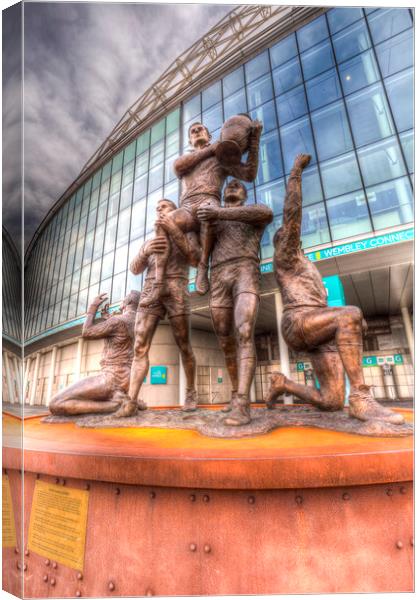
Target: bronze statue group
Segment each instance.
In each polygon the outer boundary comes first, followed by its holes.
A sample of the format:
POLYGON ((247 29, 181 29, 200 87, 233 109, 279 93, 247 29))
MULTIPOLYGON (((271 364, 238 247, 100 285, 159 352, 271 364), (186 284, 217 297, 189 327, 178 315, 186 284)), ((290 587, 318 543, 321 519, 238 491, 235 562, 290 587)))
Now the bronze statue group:
MULTIPOLYGON (((190 340, 190 298, 188 290, 189 266, 197 267, 196 292, 202 295, 208 293, 213 326, 224 356, 232 387, 231 402, 223 408, 226 426, 242 426, 251 422, 250 391, 257 363, 254 336, 260 297, 260 244, 265 228, 273 220, 273 213, 266 205, 246 204, 247 190, 242 181, 252 182, 257 176, 259 143, 263 125, 246 115, 236 115, 223 124, 220 140, 212 144, 209 132, 203 123, 193 123, 188 130, 191 151, 176 160, 174 166, 182 188, 179 209, 171 200, 163 199, 158 202, 154 238, 144 243, 129 266, 134 275, 147 271, 142 292, 133 291, 122 301, 120 314, 110 315, 106 305, 101 312, 102 319, 95 323, 95 315, 106 302, 106 294, 101 294, 91 302, 81 336, 87 339, 105 339, 100 373, 77 382, 55 395, 48 407, 53 415, 76 415, 92 413, 114 413, 114 417, 127 418, 148 407, 139 398, 141 387, 149 369, 149 351, 159 321, 167 316, 181 356, 186 378, 186 396, 183 400, 183 411, 196 411, 198 402, 196 387, 196 363, 190 340), (240 162, 243 152, 247 152, 247 162, 240 162), (222 205, 221 201, 222 189, 228 177, 232 177, 224 188, 222 205)), ((350 381, 349 416, 364 421, 378 420, 396 424, 405 423, 402 415, 380 405, 364 382, 362 367, 363 334, 366 324, 360 309, 354 306, 328 307, 326 291, 320 273, 301 250, 302 195, 301 176, 312 157, 302 154, 297 156, 288 179, 282 225, 274 234, 274 272, 283 301, 282 334, 289 347, 309 356, 321 389, 296 383, 281 373, 273 373, 266 401, 267 408, 272 410, 282 394, 290 394, 325 411, 343 410, 345 398, 345 373, 350 381)))

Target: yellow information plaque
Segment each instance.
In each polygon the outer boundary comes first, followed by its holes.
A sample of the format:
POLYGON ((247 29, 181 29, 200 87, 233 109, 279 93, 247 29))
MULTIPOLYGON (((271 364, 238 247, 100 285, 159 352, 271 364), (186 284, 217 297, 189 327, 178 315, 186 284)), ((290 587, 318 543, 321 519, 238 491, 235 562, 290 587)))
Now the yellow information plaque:
POLYGON ((83 571, 88 505, 89 491, 67 488, 37 480, 35 485, 30 518, 28 541, 28 548, 41 555, 54 560, 71 568, 83 571))
POLYGON ((8 475, 3 474, 2 477, 2 544, 3 548, 16 547, 16 532, 13 507, 10 485, 8 475))

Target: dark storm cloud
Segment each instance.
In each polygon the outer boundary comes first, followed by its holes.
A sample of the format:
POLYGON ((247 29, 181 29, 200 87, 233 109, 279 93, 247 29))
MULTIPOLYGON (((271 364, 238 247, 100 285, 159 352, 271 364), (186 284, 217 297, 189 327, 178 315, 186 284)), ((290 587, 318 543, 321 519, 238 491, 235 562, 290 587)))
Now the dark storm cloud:
POLYGON ((29 241, 36 227, 53 204, 76 177, 85 163, 104 140, 127 109, 159 76, 171 62, 234 7, 226 5, 165 5, 74 3, 27 3, 25 7, 25 86, 24 90, 25 108, 25 239, 29 241))

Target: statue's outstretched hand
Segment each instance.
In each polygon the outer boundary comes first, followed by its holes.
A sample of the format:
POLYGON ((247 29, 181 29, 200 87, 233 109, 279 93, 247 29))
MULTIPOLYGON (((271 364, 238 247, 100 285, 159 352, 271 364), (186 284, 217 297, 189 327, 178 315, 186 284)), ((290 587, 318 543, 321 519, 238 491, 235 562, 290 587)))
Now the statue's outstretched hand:
POLYGON ((258 120, 254 120, 252 123, 252 133, 256 136, 260 136, 263 130, 263 124, 262 122, 258 120))

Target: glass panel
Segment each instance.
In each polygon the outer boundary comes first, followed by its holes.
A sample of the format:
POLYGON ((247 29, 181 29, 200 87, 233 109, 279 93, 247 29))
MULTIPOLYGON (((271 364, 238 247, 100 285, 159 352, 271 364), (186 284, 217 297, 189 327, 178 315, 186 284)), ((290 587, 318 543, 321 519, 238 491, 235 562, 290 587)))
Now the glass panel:
POLYGON ((300 51, 302 52, 307 49, 329 36, 326 22, 324 14, 322 16, 316 19, 304 27, 300 28, 297 32, 297 37, 300 51))
POLYGON ((149 160, 149 151, 147 151, 137 157, 135 168, 135 178, 137 178, 142 175, 147 174, 148 170, 149 160))
POLYGON ((325 193, 327 198, 338 196, 357 189, 361 188, 362 184, 357 163, 355 154, 353 152, 320 164, 321 174, 324 186, 325 193))
POLYGON ((137 140, 136 155, 141 154, 146 151, 149 147, 150 143, 150 129, 145 132, 142 133, 137 140))
POLYGON ((354 22, 363 17, 363 13, 361 8, 343 8, 339 7, 328 11, 327 16, 331 33, 333 34, 354 22))
POLYGON ((170 183, 168 182, 172 181, 177 178, 173 168, 174 163, 177 158, 177 156, 172 156, 170 159, 165 162, 165 183, 170 183))
POLYGON ((259 167, 256 182, 257 185, 276 179, 283 174, 281 159, 280 148, 278 138, 278 132, 275 131, 270 133, 263 135, 261 139, 259 157, 259 167))
POLYGON ((248 102, 249 109, 252 109, 259 105, 264 103, 273 97, 272 83, 270 74, 264 76, 258 80, 247 86, 247 90, 248 102))
POLYGON ((263 185, 256 187, 256 202, 260 204, 264 204, 272 210, 274 214, 278 214, 282 212, 285 193, 285 184, 283 179, 279 179, 279 180, 263 185))
POLYGON ((323 197, 319 174, 316 166, 304 169, 302 176, 302 199, 303 206, 309 205, 321 201, 323 197))
POLYGON ((365 198, 363 190, 358 191, 334 199, 328 200, 326 204, 329 220, 332 238, 333 240, 337 240, 368 232, 372 230, 365 198))
POLYGON ((267 103, 250 112, 250 115, 254 120, 257 119, 263 123, 263 131, 267 132, 277 127, 276 115, 275 112, 274 103, 275 102, 271 101, 267 103))
POLYGON ((245 89, 243 88, 227 98, 224 99, 224 116, 225 120, 236 114, 241 113, 247 113, 247 106, 245 93, 245 89))
POLYGON ((392 74, 405 69, 413 65, 413 37, 412 28, 406 32, 399 35, 377 46, 376 50, 379 64, 384 78, 392 74))
POLYGON ((353 148, 352 141, 343 102, 339 102, 322 109, 312 114, 312 121, 318 152, 319 161, 344 153, 353 148))
POLYGON ((99 186, 101 177, 101 170, 100 170, 96 172, 93 178, 92 189, 93 190, 94 190, 99 186))
POLYGON ((330 42, 328 40, 309 50, 301 55, 303 73, 306 80, 334 66, 334 58, 330 42))
POLYGON ((368 16, 368 20, 373 40, 375 44, 379 43, 401 32, 409 27, 412 27, 412 21, 408 10, 406 9, 384 8, 377 11, 375 13, 368 16))
POLYGON ((128 243, 116 250, 115 255, 115 260, 114 273, 119 273, 126 270, 127 268, 128 247, 128 243))
POLYGON ((125 286, 126 274, 125 272, 118 275, 114 276, 113 281, 111 297, 111 303, 115 303, 123 299, 125 291, 125 286))
POLYGON ((114 253, 113 251, 104 255, 103 258, 102 264, 101 279, 103 280, 111 276, 112 274, 114 259, 114 253))
POLYGON ((411 186, 407 177, 406 177, 378 185, 367 189, 367 196, 373 220, 374 226, 377 230, 413 221, 413 202, 411 186))
POLYGON ((201 104, 200 93, 188 101, 184 103, 183 108, 183 121, 184 123, 198 116, 201 112, 201 104))
POLYGON ((284 167, 287 174, 291 169, 297 154, 302 153, 310 154, 314 161, 315 153, 309 119, 305 117, 280 128, 284 163, 284 167))
POLYGON ((180 112, 180 108, 177 108, 168 115, 167 114, 166 121, 166 133, 167 135, 173 132, 177 132, 179 128, 180 112))
POLYGON ((131 227, 131 231, 130 238, 134 239, 144 235, 145 221, 146 204, 146 200, 142 198, 142 200, 133 204, 132 212, 131 227))
POLYGON ((103 243, 104 235, 104 224, 101 225, 96 227, 95 231, 94 252, 93 257, 94 259, 98 258, 102 256, 103 243))
POLYGON ((94 231, 90 231, 86 236, 85 240, 85 244, 83 258, 83 264, 85 264, 91 261, 93 252, 93 241, 94 231))
POLYGON ((371 84, 379 80, 380 76, 375 57, 373 51, 370 50, 344 63, 339 66, 339 70, 344 92, 347 95, 371 84))
POLYGON ((163 140, 159 142, 150 147, 150 167, 153 167, 161 163, 162 163, 164 155, 164 142, 163 140))
MULTIPOLYGON (((94 298, 98 295, 99 291, 99 286, 96 282, 96 284, 90 286, 88 290, 85 291, 85 295, 84 300, 88 302, 90 304, 94 298)), ((79 293, 78 308, 81 301, 80 295, 79 293)), ((105 290, 101 289, 101 293, 108 290, 105 290)), ((85 307, 84 312, 87 311, 85 307)))
POLYGON ((337 62, 341 62, 366 50, 371 47, 367 28, 364 20, 359 22, 332 37, 337 62))
POLYGON ((202 92, 202 109, 203 111, 214 105, 222 100, 221 86, 221 82, 218 81, 202 92))
POLYGON ((108 207, 107 219, 118 214, 119 206, 119 194, 117 193, 110 197, 108 207))
POLYGON ((402 156, 396 138, 391 138, 362 149, 358 151, 359 160, 364 180, 366 187, 383 181, 400 177, 406 174, 406 170, 404 165, 402 156))
POLYGON ((116 232, 117 220, 117 214, 115 216, 107 220, 106 227, 105 239, 104 250, 108 251, 114 248, 116 232))
POLYGON ((157 217, 156 210, 158 201, 163 197, 162 190, 157 190, 157 191, 149 195, 147 204, 146 227, 146 233, 153 231, 155 221, 157 217))
POLYGON ((112 279, 112 277, 107 278, 109 279, 103 280, 102 280, 98 289, 100 289, 101 293, 105 293, 110 297, 111 297, 112 279))
POLYGON ((134 187, 134 194, 133 198, 135 202, 136 201, 146 196, 147 188, 147 181, 148 177, 147 174, 142 176, 135 180, 134 187))
POLYGON ((165 165, 161 164, 151 169, 150 168, 149 176, 149 180, 148 189, 149 193, 153 191, 162 186, 163 182, 163 169, 165 165))
POLYGON ((112 161, 112 167, 111 174, 113 175, 118 172, 117 171, 121 170, 123 163, 123 151, 121 151, 116 155, 115 155, 112 161))
MULTIPOLYGON (((92 267, 91 274, 90 283, 93 284, 98 282, 100 278, 101 259, 99 258, 92 263, 92 267)), ((89 281, 85 282, 85 286, 88 285, 89 281)))
POLYGON ((164 196, 164 197, 173 201, 177 204, 178 204, 179 196, 179 183, 177 179, 172 182, 173 183, 167 184, 165 185, 164 196))
POLYGON ((177 131, 170 134, 166 139, 166 157, 180 154, 179 153, 179 132, 177 129, 177 131))
POLYGON ((130 221, 131 213, 131 206, 119 213, 118 229, 117 238, 117 246, 121 246, 127 243, 129 238, 130 221))
POLYGON ((358 147, 392 135, 394 131, 387 102, 381 84, 376 84, 347 98, 347 104, 354 137, 358 147))
POLYGON ((292 58, 297 55, 297 47, 294 33, 283 40, 274 45, 270 50, 271 61, 272 69, 286 62, 292 58))
POLYGON ((245 64, 245 74, 247 83, 248 83, 258 78, 264 74, 269 72, 270 68, 268 54, 267 50, 260 54, 256 57, 245 64))
POLYGON ((81 270, 79 269, 78 271, 74 272, 72 280, 71 289, 71 294, 77 293, 77 290, 78 292, 80 286, 80 282, 81 270))
POLYGON ((336 69, 332 69, 314 79, 313 79, 306 84, 309 105, 311 110, 314 110, 332 102, 341 97, 341 91, 336 69))
POLYGON ((151 128, 151 144, 153 144, 159 141, 164 137, 165 133, 165 119, 163 119, 151 128))
POLYGON ((72 319, 76 316, 77 304, 77 294, 75 294, 70 297, 69 302, 69 306, 68 319, 72 319))
POLYGON ((307 104, 303 85, 301 85, 276 98, 278 118, 281 125, 302 116, 308 112, 307 104))
POLYGON ((223 94, 225 99, 234 92, 244 86, 244 75, 243 68, 242 66, 223 78, 223 94))
POLYGON ((302 213, 302 230, 301 239, 303 248, 307 248, 329 242, 330 238, 327 221, 324 202, 321 203, 304 207, 302 213))
POLYGON ((302 82, 302 79, 300 65, 297 58, 292 60, 280 67, 279 67, 272 72, 275 91, 275 95, 279 95, 296 86, 302 82))
POLYGON ((80 289, 82 289, 86 288, 89 284, 89 279, 91 268, 91 264, 87 264, 81 271, 80 282, 80 289))
POLYGON ((414 98, 413 71, 410 69, 385 80, 385 86, 388 93, 388 98, 390 102, 396 124, 399 131, 403 131, 412 128, 414 124, 414 107, 413 102, 414 98))
POLYGON ((119 209, 120 211, 128 207, 131 203, 132 199, 133 186, 134 185, 130 184, 121 189, 121 195, 120 205, 119 209))
POLYGON ((409 131, 401 135, 400 139, 407 165, 410 173, 412 173, 414 169, 414 148, 413 144, 414 142, 414 138, 413 131, 409 131))
POLYGON ((211 133, 220 128, 223 122, 222 107, 221 102, 203 113, 203 123, 208 129, 211 133))
POLYGON ((136 142, 134 141, 124 149, 124 165, 126 165, 131 162, 132 162, 135 157, 136 151, 135 153, 136 147, 136 142))

